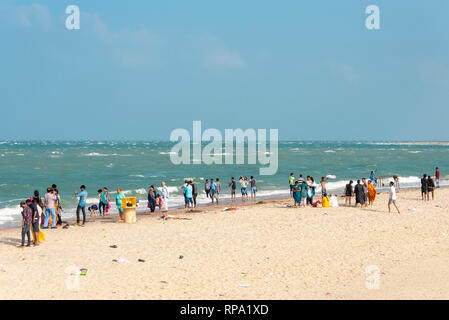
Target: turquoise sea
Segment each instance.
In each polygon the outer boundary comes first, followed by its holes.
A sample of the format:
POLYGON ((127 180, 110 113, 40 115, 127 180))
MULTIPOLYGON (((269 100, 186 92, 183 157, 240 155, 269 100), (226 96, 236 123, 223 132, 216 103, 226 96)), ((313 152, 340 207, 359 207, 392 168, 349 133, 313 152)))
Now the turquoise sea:
MULTIPOLYGON (((371 170, 377 168, 377 175, 388 177, 399 174, 402 187, 415 187, 419 185, 419 177, 424 173, 433 175, 436 165, 440 168, 442 180, 447 177, 449 170, 449 146, 425 145, 402 145, 398 143, 388 142, 285 141, 279 143, 279 169, 274 176, 259 176, 259 165, 173 165, 170 160, 170 153, 173 143, 160 141, 97 142, 93 141, 73 142, 36 142, 2 141, 0 147, 0 227, 19 225, 20 221, 19 203, 33 194, 34 190, 38 190, 43 195, 47 187, 56 183, 61 194, 64 211, 63 218, 73 217, 77 201, 72 194, 84 183, 89 194, 88 203, 98 203, 96 190, 107 186, 111 192, 119 187, 129 196, 136 196, 140 201, 140 207, 146 207, 146 194, 150 185, 160 186, 160 181, 165 181, 171 193, 170 202, 171 207, 183 205, 181 186, 186 178, 193 178, 199 185, 201 192, 206 178, 221 178, 224 199, 229 198, 229 190, 227 184, 231 177, 255 175, 260 196, 280 196, 288 194, 288 179, 290 172, 313 176, 317 182, 325 175, 335 175, 336 179, 329 181, 328 188, 334 192, 341 192, 347 180, 368 177, 371 170)), ((202 192, 199 197, 200 203, 209 203, 202 192)))

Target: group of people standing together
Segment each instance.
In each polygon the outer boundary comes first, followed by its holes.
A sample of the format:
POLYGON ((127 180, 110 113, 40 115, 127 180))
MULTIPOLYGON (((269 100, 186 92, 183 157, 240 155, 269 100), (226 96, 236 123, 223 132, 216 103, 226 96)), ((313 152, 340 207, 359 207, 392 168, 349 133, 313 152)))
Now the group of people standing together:
MULTIPOLYGON (((241 176, 238 181, 240 185, 240 190, 242 198, 242 202, 249 200, 248 191, 248 186, 250 187, 251 199, 256 201, 257 187, 256 179, 252 175, 250 178, 241 176)), ((216 202, 218 205, 219 201, 221 192, 221 183, 219 178, 215 179, 209 179, 205 180, 204 189, 207 198, 211 199, 212 203, 216 202)), ((236 199, 237 182, 235 178, 231 176, 231 180, 228 184, 228 186, 231 190, 231 201, 235 201, 236 199)))
POLYGON ((31 246, 31 233, 33 238, 33 244, 37 246, 44 240, 44 236, 40 230, 41 229, 48 229, 50 223, 52 229, 56 229, 58 225, 62 225, 61 213, 62 213, 61 201, 57 187, 54 183, 51 188, 48 188, 43 201, 38 190, 34 190, 34 195, 19 204, 22 210, 22 239, 20 247, 25 247, 25 236, 27 239, 27 246, 31 246))
POLYGON ((430 194, 433 201, 435 196, 434 193, 435 188, 439 188, 439 186, 440 172, 438 167, 436 167, 435 174, 435 182, 430 175, 424 174, 421 180, 421 196, 423 201, 430 201, 430 194))

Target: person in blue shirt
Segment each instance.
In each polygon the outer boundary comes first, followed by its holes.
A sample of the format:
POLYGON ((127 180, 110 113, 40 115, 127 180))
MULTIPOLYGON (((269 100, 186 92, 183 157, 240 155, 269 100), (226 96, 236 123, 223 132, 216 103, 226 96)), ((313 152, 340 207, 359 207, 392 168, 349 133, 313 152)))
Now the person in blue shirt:
POLYGON ((228 186, 231 187, 231 200, 236 200, 236 181, 234 177, 233 178, 232 176, 231 181, 228 186))
POLYGON ((377 169, 373 170, 375 171, 371 171, 370 175, 370 179, 374 186, 375 185, 376 185, 377 182, 375 176, 377 172, 377 169))
POLYGON ((80 225, 80 214, 81 210, 83 214, 83 221, 82 226, 84 226, 86 219, 86 214, 85 210, 86 204, 87 195, 88 195, 87 191, 85 190, 86 188, 83 184, 80 188, 81 192, 79 193, 75 191, 75 197, 79 198, 79 201, 76 212, 77 218, 77 225, 80 225))
POLYGON ((210 195, 212 202, 213 204, 214 202, 215 195, 217 188, 216 184, 213 179, 211 179, 210 188, 210 195))
POLYGON ((193 188, 191 184, 191 182, 187 182, 187 185, 184 190, 186 199, 186 204, 189 208, 193 206, 193 188))

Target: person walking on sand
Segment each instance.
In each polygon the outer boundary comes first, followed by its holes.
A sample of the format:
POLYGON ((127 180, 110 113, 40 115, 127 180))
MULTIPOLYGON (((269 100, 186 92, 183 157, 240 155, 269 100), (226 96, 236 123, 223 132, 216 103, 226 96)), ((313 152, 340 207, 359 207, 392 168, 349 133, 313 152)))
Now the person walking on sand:
POLYGON ((430 195, 432 196, 432 200, 434 200, 434 194, 435 184, 431 176, 429 174, 428 179, 427 185, 428 191, 428 196, 430 200, 430 195))
POLYGON ((84 226, 86 221, 86 210, 85 212, 86 204, 86 200, 88 195, 85 185, 82 185, 80 188, 81 192, 79 194, 76 190, 75 193, 75 197, 79 198, 79 201, 76 212, 77 220, 77 225, 80 225, 80 213, 82 210, 83 216, 83 222, 81 226, 84 226))
POLYGON ((429 200, 428 193, 428 183, 427 174, 424 174, 422 179, 421 180, 421 191, 422 199, 423 201, 427 201, 429 200))
POLYGON ((235 201, 236 199, 236 181, 234 177, 233 178, 232 176, 231 181, 228 185, 231 189, 231 201, 235 201))
POLYGON ((161 192, 163 207, 163 211, 168 211, 168 204, 169 192, 167 186, 166 188, 165 182, 161 182, 161 192))
POLYGON ((256 201, 256 194, 257 192, 256 181, 253 175, 252 177, 251 175, 250 179, 251 195, 251 199, 255 201, 256 201))
POLYGON ((436 167, 435 172, 435 178, 436 188, 439 188, 440 186, 439 182, 440 178, 440 172, 438 167, 436 167))
POLYGON ((55 205, 57 198, 55 194, 54 195, 54 190, 50 188, 47 188, 47 192, 44 197, 46 210, 46 215, 45 217, 43 229, 48 229, 49 220, 51 215, 52 223, 51 228, 56 230, 56 216, 55 205))
POLYGON ((294 173, 290 173, 289 181, 290 195, 291 196, 293 196, 293 189, 295 186, 295 180, 294 173))
POLYGON ((396 189, 394 186, 394 182, 391 181, 389 185, 390 185, 389 196, 388 206, 389 214, 391 211, 391 205, 393 204, 396 209, 398 213, 400 213, 399 209, 396 203, 397 197, 396 193, 396 189))
POLYGON ((18 248, 23 248, 25 245, 25 237, 26 235, 28 241, 27 243, 27 247, 30 247, 31 243, 31 235, 30 231, 33 211, 32 210, 29 206, 32 202, 28 199, 26 202, 22 202, 21 201, 20 206, 22 209, 22 221, 21 244, 18 248))
POLYGON ((206 194, 206 198, 208 198, 211 191, 211 182, 210 184, 209 179, 206 179, 204 187, 206 189, 204 189, 206 194))
POLYGON ((361 208, 362 207, 363 207, 365 203, 365 194, 363 186, 360 182, 360 180, 357 180, 357 183, 355 187, 354 186, 354 191, 356 202, 355 206, 356 208, 359 203, 361 208))
POLYGON ((345 194, 345 205, 346 207, 351 206, 351 200, 354 193, 353 192, 353 188, 352 186, 353 182, 351 179, 348 184, 345 187, 344 196, 345 194))

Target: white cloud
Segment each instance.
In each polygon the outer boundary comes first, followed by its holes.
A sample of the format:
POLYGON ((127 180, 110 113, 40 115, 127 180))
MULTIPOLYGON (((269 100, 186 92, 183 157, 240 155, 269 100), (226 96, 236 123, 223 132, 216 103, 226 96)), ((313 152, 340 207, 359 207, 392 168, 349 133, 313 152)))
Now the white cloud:
POLYGON ((225 48, 221 48, 219 49, 214 49, 209 52, 206 56, 204 62, 207 67, 212 68, 221 68, 230 69, 241 68, 245 66, 245 63, 239 52, 236 50, 225 48))
POLYGON ((360 78, 359 74, 355 71, 353 67, 348 64, 347 64, 343 62, 331 61, 327 64, 331 71, 337 74, 337 76, 341 77, 347 82, 351 84, 357 84, 360 82, 360 78))
POLYGON ((0 4, 0 24, 4 24, 29 28, 34 27, 41 27, 45 29, 50 28, 52 21, 52 17, 47 7, 40 4, 35 3, 30 5, 25 5, 15 6, 7 4, 0 4))

